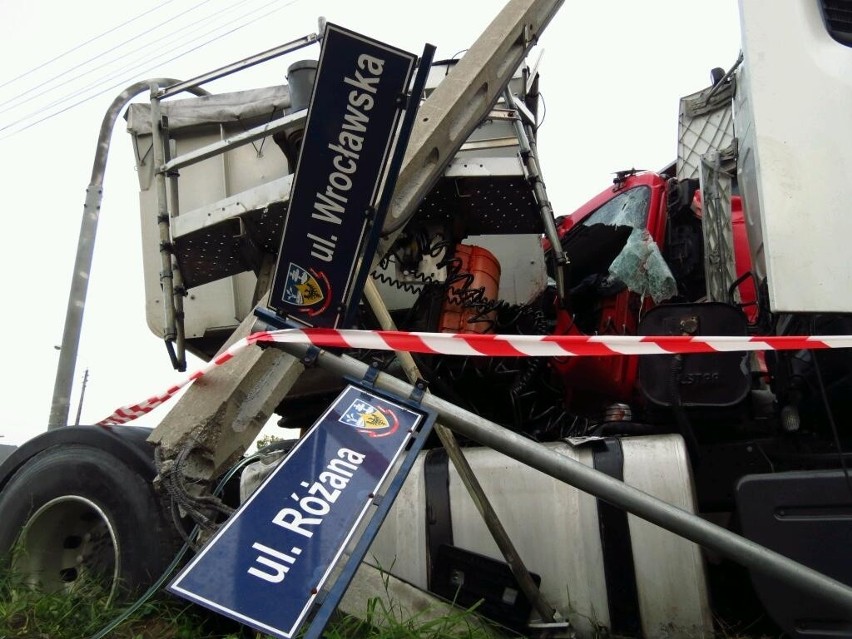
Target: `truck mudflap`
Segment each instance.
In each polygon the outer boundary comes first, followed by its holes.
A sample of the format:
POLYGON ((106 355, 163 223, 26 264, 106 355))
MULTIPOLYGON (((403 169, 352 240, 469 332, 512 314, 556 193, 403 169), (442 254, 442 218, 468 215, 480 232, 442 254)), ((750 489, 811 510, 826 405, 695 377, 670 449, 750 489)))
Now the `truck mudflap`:
MULTIPOLYGON (((852 487, 841 469, 827 470, 795 471, 766 474, 747 475, 737 484, 736 495, 737 508, 744 536, 773 550, 847 584, 852 584, 852 554, 849 550, 852 539, 852 487)), ((775 622, 792 638, 824 638, 852 635, 852 615, 849 611, 807 595, 775 579, 751 571, 751 578, 758 597, 775 622)))

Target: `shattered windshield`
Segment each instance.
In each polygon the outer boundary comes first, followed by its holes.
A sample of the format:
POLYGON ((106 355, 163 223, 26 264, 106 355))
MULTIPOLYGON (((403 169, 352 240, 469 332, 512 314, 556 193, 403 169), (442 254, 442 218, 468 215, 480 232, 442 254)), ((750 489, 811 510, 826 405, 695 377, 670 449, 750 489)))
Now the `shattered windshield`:
POLYGON ((599 224, 616 227, 630 227, 632 230, 622 250, 609 266, 608 273, 610 278, 623 282, 630 290, 643 296, 648 295, 657 303, 673 297, 677 292, 675 280, 657 245, 645 227, 650 200, 651 189, 645 185, 624 192, 615 197, 602 206, 581 223, 585 227, 599 224))
POLYGON ((651 189, 646 186, 640 186, 624 192, 613 198, 599 208, 583 221, 581 225, 588 226, 595 224, 604 224, 614 226, 628 226, 639 229, 644 228, 646 223, 646 218, 650 200, 651 189))

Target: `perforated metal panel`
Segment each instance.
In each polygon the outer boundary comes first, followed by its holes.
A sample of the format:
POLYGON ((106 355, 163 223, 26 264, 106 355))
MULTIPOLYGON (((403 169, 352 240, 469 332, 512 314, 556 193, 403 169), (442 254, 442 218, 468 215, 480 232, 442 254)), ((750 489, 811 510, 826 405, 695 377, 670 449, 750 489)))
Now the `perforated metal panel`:
POLYGON ((470 158, 453 161, 443 177, 423 201, 414 218, 418 223, 425 224, 446 222, 452 219, 455 223, 464 227, 469 234, 542 233, 543 226, 538 206, 518 158, 470 158))

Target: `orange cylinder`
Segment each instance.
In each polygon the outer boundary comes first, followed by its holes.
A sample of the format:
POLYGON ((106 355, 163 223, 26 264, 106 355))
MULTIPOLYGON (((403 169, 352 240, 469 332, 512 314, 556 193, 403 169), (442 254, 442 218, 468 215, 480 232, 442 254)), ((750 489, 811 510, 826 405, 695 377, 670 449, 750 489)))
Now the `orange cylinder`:
POLYGON ((444 300, 439 325, 439 331, 447 333, 482 333, 493 332, 497 311, 482 312, 487 308, 487 303, 498 299, 501 266, 495 256, 485 248, 473 245, 459 244, 455 248, 455 257, 458 261, 458 277, 452 282, 444 300), (462 276, 470 274, 469 282, 462 276))

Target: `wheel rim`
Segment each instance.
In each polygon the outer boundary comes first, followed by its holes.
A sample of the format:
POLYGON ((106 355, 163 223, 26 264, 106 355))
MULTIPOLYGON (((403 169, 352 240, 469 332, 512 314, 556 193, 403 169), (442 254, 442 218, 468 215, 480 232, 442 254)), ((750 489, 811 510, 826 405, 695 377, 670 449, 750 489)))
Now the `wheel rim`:
POLYGON ((119 544, 113 525, 102 509, 92 501, 80 496, 63 496, 52 500, 40 507, 28 520, 21 532, 19 545, 13 561, 13 571, 27 583, 46 592, 57 592, 71 589, 85 582, 98 583, 108 589, 111 600, 115 592, 120 568, 119 544))

